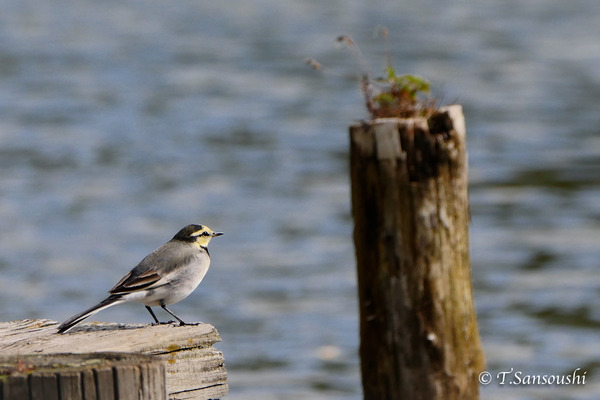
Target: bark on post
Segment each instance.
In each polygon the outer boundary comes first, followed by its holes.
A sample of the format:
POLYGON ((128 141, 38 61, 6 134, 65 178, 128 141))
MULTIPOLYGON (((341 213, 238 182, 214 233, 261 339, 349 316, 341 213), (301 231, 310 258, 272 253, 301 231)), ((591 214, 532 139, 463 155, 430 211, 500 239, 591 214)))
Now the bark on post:
POLYGON ((468 238, 469 213, 465 125, 461 106, 444 107, 432 118, 398 119, 382 119, 350 126, 352 203, 359 292, 361 346, 360 351, 364 398, 371 400, 417 399, 470 400, 478 398, 478 374, 483 370, 485 363, 480 341, 473 301, 468 238))

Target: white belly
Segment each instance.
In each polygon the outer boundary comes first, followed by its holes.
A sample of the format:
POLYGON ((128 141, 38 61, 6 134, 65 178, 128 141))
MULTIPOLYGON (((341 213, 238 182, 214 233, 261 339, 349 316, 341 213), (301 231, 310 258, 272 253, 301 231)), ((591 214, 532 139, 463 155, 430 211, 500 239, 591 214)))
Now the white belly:
POLYGON ((178 302, 184 299, 192 293, 204 278, 208 270, 210 262, 208 255, 204 254, 200 254, 196 259, 188 263, 178 270, 171 273, 164 277, 164 282, 161 278, 161 283, 156 287, 136 293, 130 293, 126 295, 128 301, 133 301, 142 303, 148 306, 157 306, 173 304, 178 302))

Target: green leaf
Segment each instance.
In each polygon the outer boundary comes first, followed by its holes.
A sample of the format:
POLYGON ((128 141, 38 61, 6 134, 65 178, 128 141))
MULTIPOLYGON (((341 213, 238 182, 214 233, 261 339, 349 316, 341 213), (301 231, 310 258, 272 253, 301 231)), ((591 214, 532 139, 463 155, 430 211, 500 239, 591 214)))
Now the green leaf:
POLYGON ((388 80, 390 81, 394 81, 396 78, 396 76, 394 68, 390 65, 388 65, 387 68, 387 72, 388 80))
POLYGON ((394 102, 394 98, 392 94, 385 92, 383 92, 376 96, 374 99, 380 106, 384 106, 392 104, 394 102))
POLYGON ((404 90, 414 96, 419 92, 429 92, 430 88, 429 82, 422 78, 414 75, 403 75, 395 78, 395 84, 401 88, 401 90, 404 90))

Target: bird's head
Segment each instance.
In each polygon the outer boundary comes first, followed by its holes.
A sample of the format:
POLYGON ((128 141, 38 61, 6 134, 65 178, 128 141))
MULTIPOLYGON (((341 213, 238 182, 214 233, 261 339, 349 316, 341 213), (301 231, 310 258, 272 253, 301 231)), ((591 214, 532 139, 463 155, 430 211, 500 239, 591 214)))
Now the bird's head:
POLYGON ((181 229, 173 238, 173 240, 183 241, 197 245, 205 248, 213 237, 220 236, 224 234, 220 232, 215 232, 211 229, 205 225, 191 224, 181 229))

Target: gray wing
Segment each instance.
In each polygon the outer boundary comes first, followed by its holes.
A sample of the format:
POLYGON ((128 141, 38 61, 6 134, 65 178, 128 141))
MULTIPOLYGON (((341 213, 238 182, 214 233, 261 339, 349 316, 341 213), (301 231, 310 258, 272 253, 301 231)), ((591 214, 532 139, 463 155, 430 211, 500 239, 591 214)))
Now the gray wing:
POLYGON ((112 294, 121 294, 159 287, 169 283, 170 282, 169 275, 177 265, 181 265, 192 256, 193 248, 174 242, 168 242, 147 256, 115 285, 109 292, 112 294))

